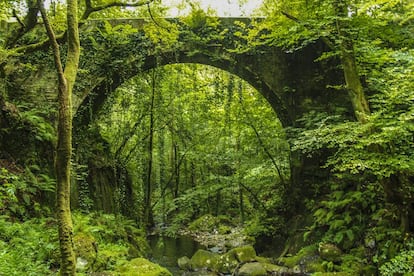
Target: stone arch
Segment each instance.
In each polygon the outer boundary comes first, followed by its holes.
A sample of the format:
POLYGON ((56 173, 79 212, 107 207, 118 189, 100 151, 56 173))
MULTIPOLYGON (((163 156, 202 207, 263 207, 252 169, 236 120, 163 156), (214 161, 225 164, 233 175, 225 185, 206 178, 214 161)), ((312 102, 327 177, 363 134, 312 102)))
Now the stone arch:
MULTIPOLYGON (((247 51, 233 51, 236 43, 247 43, 232 33, 237 31, 237 22, 244 22, 247 26, 252 19, 228 18, 219 18, 221 23, 218 29, 227 31, 231 39, 220 41, 212 41, 210 45, 193 42, 193 36, 187 36, 179 37, 180 41, 173 46, 176 52, 163 52, 153 55, 155 46, 149 39, 142 30, 146 23, 143 19, 111 20, 107 21, 113 26, 126 24, 137 28, 132 46, 111 41, 118 51, 124 53, 123 57, 117 60, 118 64, 123 64, 123 67, 110 68, 111 72, 104 72, 99 74, 110 74, 105 76, 92 76, 87 85, 74 96, 74 104, 76 112, 75 127, 88 124, 91 113, 97 112, 101 107, 107 96, 126 80, 142 72, 158 66, 176 63, 197 63, 213 66, 237 75, 251 85, 264 96, 274 110, 284 127, 296 125, 296 120, 306 113, 316 110, 326 110, 334 115, 338 107, 351 111, 349 99, 346 92, 329 88, 343 83, 341 74, 336 64, 315 61, 327 47, 321 42, 316 42, 305 47, 294 51, 286 51, 274 46, 263 46, 247 51), (86 105, 91 105, 91 110, 84 112, 86 105), (142 57, 143 51, 147 55, 142 57)), ((101 21, 97 20, 88 24, 90 28, 99 30, 101 21)), ((93 60, 87 60, 86 63, 93 63, 93 60)))
POLYGON ((244 61, 244 57, 234 57, 236 58, 222 57, 218 58, 216 54, 197 53, 189 55, 184 52, 178 53, 166 53, 156 56, 147 56, 140 66, 127 66, 130 70, 114 72, 110 78, 105 78, 89 92, 85 96, 76 108, 75 125, 79 126, 88 124, 90 119, 90 115, 99 111, 108 96, 127 80, 141 73, 157 67, 173 64, 178 64, 193 63, 212 66, 224 70, 237 76, 248 83, 262 95, 273 109, 277 117, 281 122, 283 126, 288 126, 292 124, 291 118, 289 116, 289 112, 284 100, 280 96, 280 91, 275 92, 273 87, 259 74, 262 72, 257 72, 252 64, 244 61), (85 112, 88 104, 91 110, 85 112))

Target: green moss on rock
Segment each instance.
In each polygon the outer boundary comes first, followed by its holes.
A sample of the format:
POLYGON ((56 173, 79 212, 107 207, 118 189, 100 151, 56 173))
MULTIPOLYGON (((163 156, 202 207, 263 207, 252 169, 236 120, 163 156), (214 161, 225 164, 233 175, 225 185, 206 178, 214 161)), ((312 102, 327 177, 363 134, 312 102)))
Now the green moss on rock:
POLYGON ((167 269, 162 267, 157 264, 153 263, 146 259, 142 258, 135 258, 123 264, 119 267, 117 268, 116 272, 120 272, 120 275, 127 276, 172 276, 172 275, 167 269))
POLYGON ((320 243, 318 248, 319 254, 322 259, 327 261, 338 262, 341 260, 342 252, 336 245, 329 243, 320 243))
POLYGON ((289 271, 290 270, 286 267, 275 265, 276 264, 266 263, 260 262, 266 271, 271 274, 274 275, 274 274, 279 275, 287 274, 289 271))
POLYGON ((234 252, 230 252, 230 251, 220 256, 217 266, 217 270, 222 273, 232 273, 237 266, 239 265, 239 261, 237 260, 236 255, 234 252))
POLYGON ((255 260, 257 256, 256 253, 255 249, 250 245, 245 245, 247 246, 238 247, 233 249, 228 252, 228 254, 234 254, 235 258, 240 262, 250 262, 255 260))
POLYGON ((253 262, 255 263, 247 263, 241 266, 238 273, 239 276, 265 276, 267 275, 267 271, 266 270, 261 263, 257 262, 253 262))
POLYGON ((84 271, 91 267, 92 264, 96 262, 97 256, 97 244, 95 239, 93 236, 86 233, 78 233, 73 237, 73 241, 75 253, 77 257, 77 271, 84 271))
POLYGON ((191 260, 186 256, 182 257, 177 260, 178 267, 182 270, 191 270, 191 260))
POLYGON ((210 232, 214 230, 217 230, 219 223, 219 219, 216 217, 212 215, 208 214, 205 215, 200 217, 191 223, 188 228, 189 230, 193 231, 210 232))
POLYGON ((219 259, 219 255, 205 250, 200 249, 192 256, 191 261, 191 265, 192 269, 203 269, 216 270, 217 268, 217 264, 219 259))
POLYGON ((280 262, 284 264, 286 266, 290 268, 293 268, 298 265, 301 261, 301 260, 313 257, 318 255, 317 249, 316 245, 311 245, 301 249, 296 255, 292 256, 284 257, 280 258, 280 262))

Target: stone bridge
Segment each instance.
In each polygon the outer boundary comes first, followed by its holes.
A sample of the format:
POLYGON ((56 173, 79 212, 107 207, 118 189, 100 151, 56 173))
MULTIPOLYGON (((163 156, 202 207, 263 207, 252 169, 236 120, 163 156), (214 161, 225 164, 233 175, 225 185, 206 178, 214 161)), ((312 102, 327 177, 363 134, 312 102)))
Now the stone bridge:
MULTIPOLYGON (((289 53, 277 47, 261 46, 250 48, 244 47, 249 43, 244 38, 254 19, 236 18, 207 18, 203 24, 190 25, 178 19, 160 20, 161 27, 146 19, 111 20, 90 20, 81 27, 81 39, 82 53, 79 70, 73 97, 74 109, 74 150, 84 147, 88 149, 99 138, 87 128, 100 111, 108 96, 127 80, 147 70, 160 66, 177 63, 196 63, 214 66, 234 74, 246 81, 259 91, 267 100, 284 127, 300 126, 300 119, 304 114, 314 111, 323 111, 331 115, 341 114, 352 117, 351 106, 346 92, 329 88, 343 83, 342 76, 335 62, 314 62, 325 49, 323 44, 316 42, 304 48, 289 53)), ((28 70, 27 74, 17 73, 8 77, 13 81, 0 83, 0 89, 5 84, 13 86, 7 88, 15 98, 21 97, 35 105, 56 108, 56 75, 50 53, 40 51, 19 57, 14 63, 21 64, 33 62, 36 66, 22 66, 23 73, 28 70)), ((291 188, 304 190, 307 184, 317 183, 319 178, 325 179, 326 175, 319 165, 323 158, 318 157, 311 161, 307 156, 291 155, 291 188)), ((113 198, 114 186, 104 187, 89 183, 98 194, 109 201, 113 198)), ((112 167, 104 168, 89 168, 90 172, 94 170, 115 183, 117 178, 112 167)), ((80 149, 77 156, 81 162, 87 163, 82 157, 80 149)), ((25 154, 20 148, 14 150, 20 154, 25 154)), ((77 195, 74 191, 73 202, 77 201, 77 195)), ((7 26, 0 26, 0 34, 7 26)))
POLYGON ((75 126, 86 125, 100 109, 108 95, 125 81, 141 72, 160 66, 177 63, 196 63, 210 65, 232 73, 249 83, 263 95, 272 107, 283 126, 296 126, 296 120, 304 114, 313 110, 323 110, 331 114, 339 110, 350 110, 350 105, 345 92, 327 88, 342 83, 342 78, 335 65, 315 61, 324 49, 323 43, 316 43, 290 53, 277 47, 263 46, 242 50, 236 49, 247 44, 246 40, 236 33, 246 33, 251 26, 252 19, 242 18, 218 18, 214 27, 206 25, 190 26, 177 19, 170 19, 166 21, 177 33, 175 42, 166 42, 159 38, 155 42, 145 26, 154 25, 153 31, 159 29, 161 33, 165 27, 156 25, 148 19, 93 20, 88 22, 83 26, 81 41, 83 49, 83 57, 81 61, 81 71, 78 76, 78 84, 75 88, 74 106, 77 111, 75 117, 75 126))

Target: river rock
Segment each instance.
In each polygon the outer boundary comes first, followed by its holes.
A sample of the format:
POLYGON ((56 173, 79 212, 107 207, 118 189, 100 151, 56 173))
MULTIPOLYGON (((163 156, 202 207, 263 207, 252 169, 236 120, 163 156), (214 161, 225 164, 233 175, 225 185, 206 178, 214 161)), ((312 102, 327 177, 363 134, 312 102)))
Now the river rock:
POLYGON ((233 273, 233 272, 239 264, 239 262, 236 257, 236 255, 233 250, 228 252, 220 256, 218 261, 217 268, 219 272, 224 273, 233 273))
POLYGON ((246 245, 241 247, 235 248, 220 256, 217 267, 219 272, 224 273, 232 273, 240 263, 255 261, 255 260, 257 256, 254 248, 250 245, 246 245))
POLYGON ((234 254, 235 258, 240 262, 249 262, 254 261, 257 256, 256 253, 255 249, 250 245, 245 245, 247 246, 238 247, 233 249, 228 252, 228 254, 234 254))
POLYGON ((196 270, 206 268, 204 269, 215 270, 219 259, 219 255, 202 249, 200 249, 192 256, 191 261, 191 265, 192 269, 196 270))
POLYGON ((177 262, 178 266, 181 270, 191 270, 191 260, 186 256, 179 258, 177 262))
POLYGON ((261 263, 255 262, 253 263, 247 263, 242 266, 239 270, 238 275, 241 276, 265 276, 267 275, 267 271, 266 270, 261 263))
POLYGON ((273 275, 283 275, 288 273, 289 271, 290 270, 286 267, 281 266, 269 263, 262 263, 261 261, 261 263, 263 267, 267 272, 272 274, 273 275))

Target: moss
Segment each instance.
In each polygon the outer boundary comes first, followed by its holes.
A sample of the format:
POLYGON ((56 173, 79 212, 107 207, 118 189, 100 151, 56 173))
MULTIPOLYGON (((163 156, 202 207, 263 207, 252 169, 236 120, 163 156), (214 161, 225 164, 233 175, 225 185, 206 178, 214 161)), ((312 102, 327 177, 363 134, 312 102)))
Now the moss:
POLYGON ((135 257, 143 257, 147 255, 150 250, 151 250, 147 240, 146 241, 145 233, 140 229, 133 227, 126 227, 127 234, 126 238, 130 246, 129 253, 130 251, 130 256, 135 257))
POLYGON ((267 272, 273 275, 275 274, 278 275, 283 275, 283 273, 288 273, 288 268, 286 267, 280 266, 273 264, 269 263, 265 263, 261 262, 262 265, 267 272))
POLYGON ((236 258, 236 254, 233 253, 235 252, 228 252, 220 256, 217 266, 217 270, 222 273, 232 273, 237 266, 238 266, 239 262, 236 258))
POLYGON ((306 272, 312 272, 310 273, 317 272, 325 272, 325 268, 323 262, 321 258, 317 257, 318 258, 313 259, 306 263, 306 269, 305 267, 306 272))
POLYGON ((362 273, 365 267, 367 266, 364 254, 364 249, 362 246, 359 248, 354 249, 349 253, 351 254, 345 254, 341 256, 341 260, 340 271, 348 272, 352 274, 359 275, 370 275, 372 274, 368 274, 362 273))
POLYGON ((182 270, 191 270, 191 260, 186 256, 182 257, 177 260, 178 267, 182 270))
POLYGON ((255 249, 250 245, 245 245, 247 246, 238 247, 233 249, 228 252, 228 254, 234 254, 235 258, 240 262, 245 262, 254 261, 257 256, 256 253, 255 249))
POLYGON ((172 276, 172 275, 167 269, 162 267, 157 264, 153 263, 146 259, 142 258, 135 258, 123 264, 116 269, 116 272, 119 272, 121 275, 126 276, 172 276))
POLYGON ((255 259, 257 262, 264 263, 271 263, 271 259, 269 258, 264 257, 260 256, 256 256, 255 259))
POLYGON ((191 265, 192 269, 200 269, 205 268, 211 270, 216 270, 219 259, 219 255, 216 254, 205 250, 200 249, 192 256, 191 261, 191 265))
POLYGON ((342 252, 336 245, 329 243, 320 243, 318 248, 319 254, 323 260, 334 262, 340 262, 341 260, 342 252))
POLYGON ((218 229, 218 232, 221 234, 227 234, 231 233, 231 227, 226 225, 220 225, 218 229))
POLYGON ((97 256, 97 244, 95 238, 91 235, 84 233, 77 233, 73 238, 74 249, 78 260, 78 264, 83 262, 83 266, 79 265, 77 266, 83 270, 88 269, 89 267, 95 263, 97 256))
POLYGON ((279 260, 281 263, 290 268, 293 268, 300 263, 301 260, 305 258, 312 257, 317 255, 317 246, 315 245, 311 245, 301 249, 296 255, 287 257, 281 257, 279 260))
POLYGON ((345 272, 316 272, 318 273, 313 273, 312 276, 353 276, 355 275, 345 272))
POLYGON ((201 217, 200 217, 191 223, 188 228, 192 231, 212 232, 214 230, 218 228, 219 223, 219 219, 209 214, 207 214, 201 217))
POLYGON ((100 247, 98 254, 97 259, 94 265, 94 270, 97 271, 106 270, 110 270, 118 264, 120 260, 124 260, 127 259, 128 255, 128 247, 124 246, 125 245, 111 244, 105 244, 100 247))
POLYGON ((254 263, 247 263, 242 266, 239 270, 239 271, 238 275, 243 276, 265 276, 267 275, 267 271, 266 270, 261 263, 256 262, 254 263))

